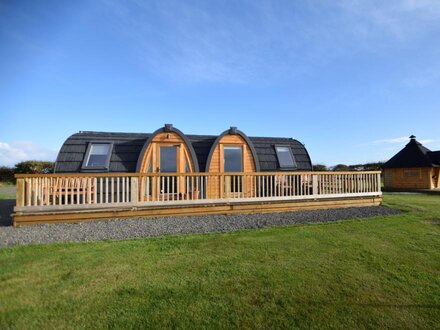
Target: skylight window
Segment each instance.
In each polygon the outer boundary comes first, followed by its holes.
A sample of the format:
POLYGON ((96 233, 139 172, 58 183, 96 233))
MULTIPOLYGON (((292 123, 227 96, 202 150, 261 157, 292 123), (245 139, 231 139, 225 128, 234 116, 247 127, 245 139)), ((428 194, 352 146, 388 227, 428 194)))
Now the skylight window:
POLYGON ((110 158, 112 147, 112 143, 90 143, 86 155, 83 165, 83 169, 93 169, 108 170, 110 158))
POLYGON ((275 146, 276 151, 280 168, 294 168, 296 167, 296 163, 292 153, 290 147, 286 146, 275 146))

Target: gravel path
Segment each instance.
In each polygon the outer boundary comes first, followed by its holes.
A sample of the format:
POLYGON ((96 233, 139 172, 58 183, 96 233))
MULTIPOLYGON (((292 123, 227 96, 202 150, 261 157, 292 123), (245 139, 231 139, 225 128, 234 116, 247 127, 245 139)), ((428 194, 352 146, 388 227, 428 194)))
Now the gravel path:
POLYGON ((206 233, 215 232, 223 232, 272 226, 282 226, 294 224, 331 222, 354 218, 365 218, 383 215, 397 214, 398 211, 384 207, 361 207, 321 210, 299 211, 294 212, 262 214, 216 215, 150 219, 137 218, 133 219, 109 220, 69 224, 57 224, 35 225, 23 227, 0 227, 0 247, 10 246, 22 244, 64 242, 73 241, 119 240, 124 239, 157 236, 168 234, 206 233))

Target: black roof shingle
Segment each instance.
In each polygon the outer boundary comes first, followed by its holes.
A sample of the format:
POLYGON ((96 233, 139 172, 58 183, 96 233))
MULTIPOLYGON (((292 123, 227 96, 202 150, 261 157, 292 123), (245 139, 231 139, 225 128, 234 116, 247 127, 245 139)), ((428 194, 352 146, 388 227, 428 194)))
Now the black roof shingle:
MULTIPOLYGON (((76 172, 81 172, 81 168, 86 154, 88 144, 92 142, 109 142, 113 143, 113 148, 109 166, 109 172, 136 172, 137 162, 145 143, 153 134, 137 133, 124 133, 104 132, 82 131, 71 136, 65 141, 59 152, 55 166, 55 172, 59 173, 76 172)), ((295 139, 287 138, 265 137, 248 137, 255 148, 261 171, 276 171, 280 170, 275 149, 275 145, 286 145, 290 147, 297 163, 297 170, 312 170, 312 164, 308 153, 304 145, 295 139)), ((212 135, 185 135, 190 142, 196 155, 200 171, 204 171, 209 153, 217 137, 212 135)))

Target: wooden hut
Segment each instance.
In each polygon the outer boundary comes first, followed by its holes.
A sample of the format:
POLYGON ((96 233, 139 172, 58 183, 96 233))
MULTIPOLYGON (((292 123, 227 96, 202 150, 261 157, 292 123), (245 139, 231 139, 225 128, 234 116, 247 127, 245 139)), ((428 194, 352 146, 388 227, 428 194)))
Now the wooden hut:
POLYGON ((440 166, 440 151, 432 151, 425 147, 412 135, 408 144, 394 156, 384 164, 383 168, 384 188, 387 190, 409 190, 440 189, 440 184, 439 174, 440 166))

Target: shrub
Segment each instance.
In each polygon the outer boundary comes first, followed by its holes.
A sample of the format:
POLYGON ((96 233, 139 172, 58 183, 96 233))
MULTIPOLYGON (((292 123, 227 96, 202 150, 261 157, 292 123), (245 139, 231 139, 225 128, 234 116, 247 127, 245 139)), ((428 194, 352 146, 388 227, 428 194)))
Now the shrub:
POLYGON ((350 170, 349 166, 348 166, 344 164, 339 164, 333 167, 333 171, 348 171, 350 170))
POLYGON ((54 167, 54 162, 44 161, 36 161, 33 160, 29 161, 24 161, 16 164, 14 169, 14 173, 36 174, 40 174, 53 173, 54 167))
POLYGON ((316 171, 326 171, 328 170, 326 166, 327 165, 320 164, 316 164, 314 165, 313 166, 313 170, 316 171))
POLYGON ((8 167, 4 166, 1 166, 0 169, 0 182, 2 182, 15 183, 14 172, 13 168, 8 167))

